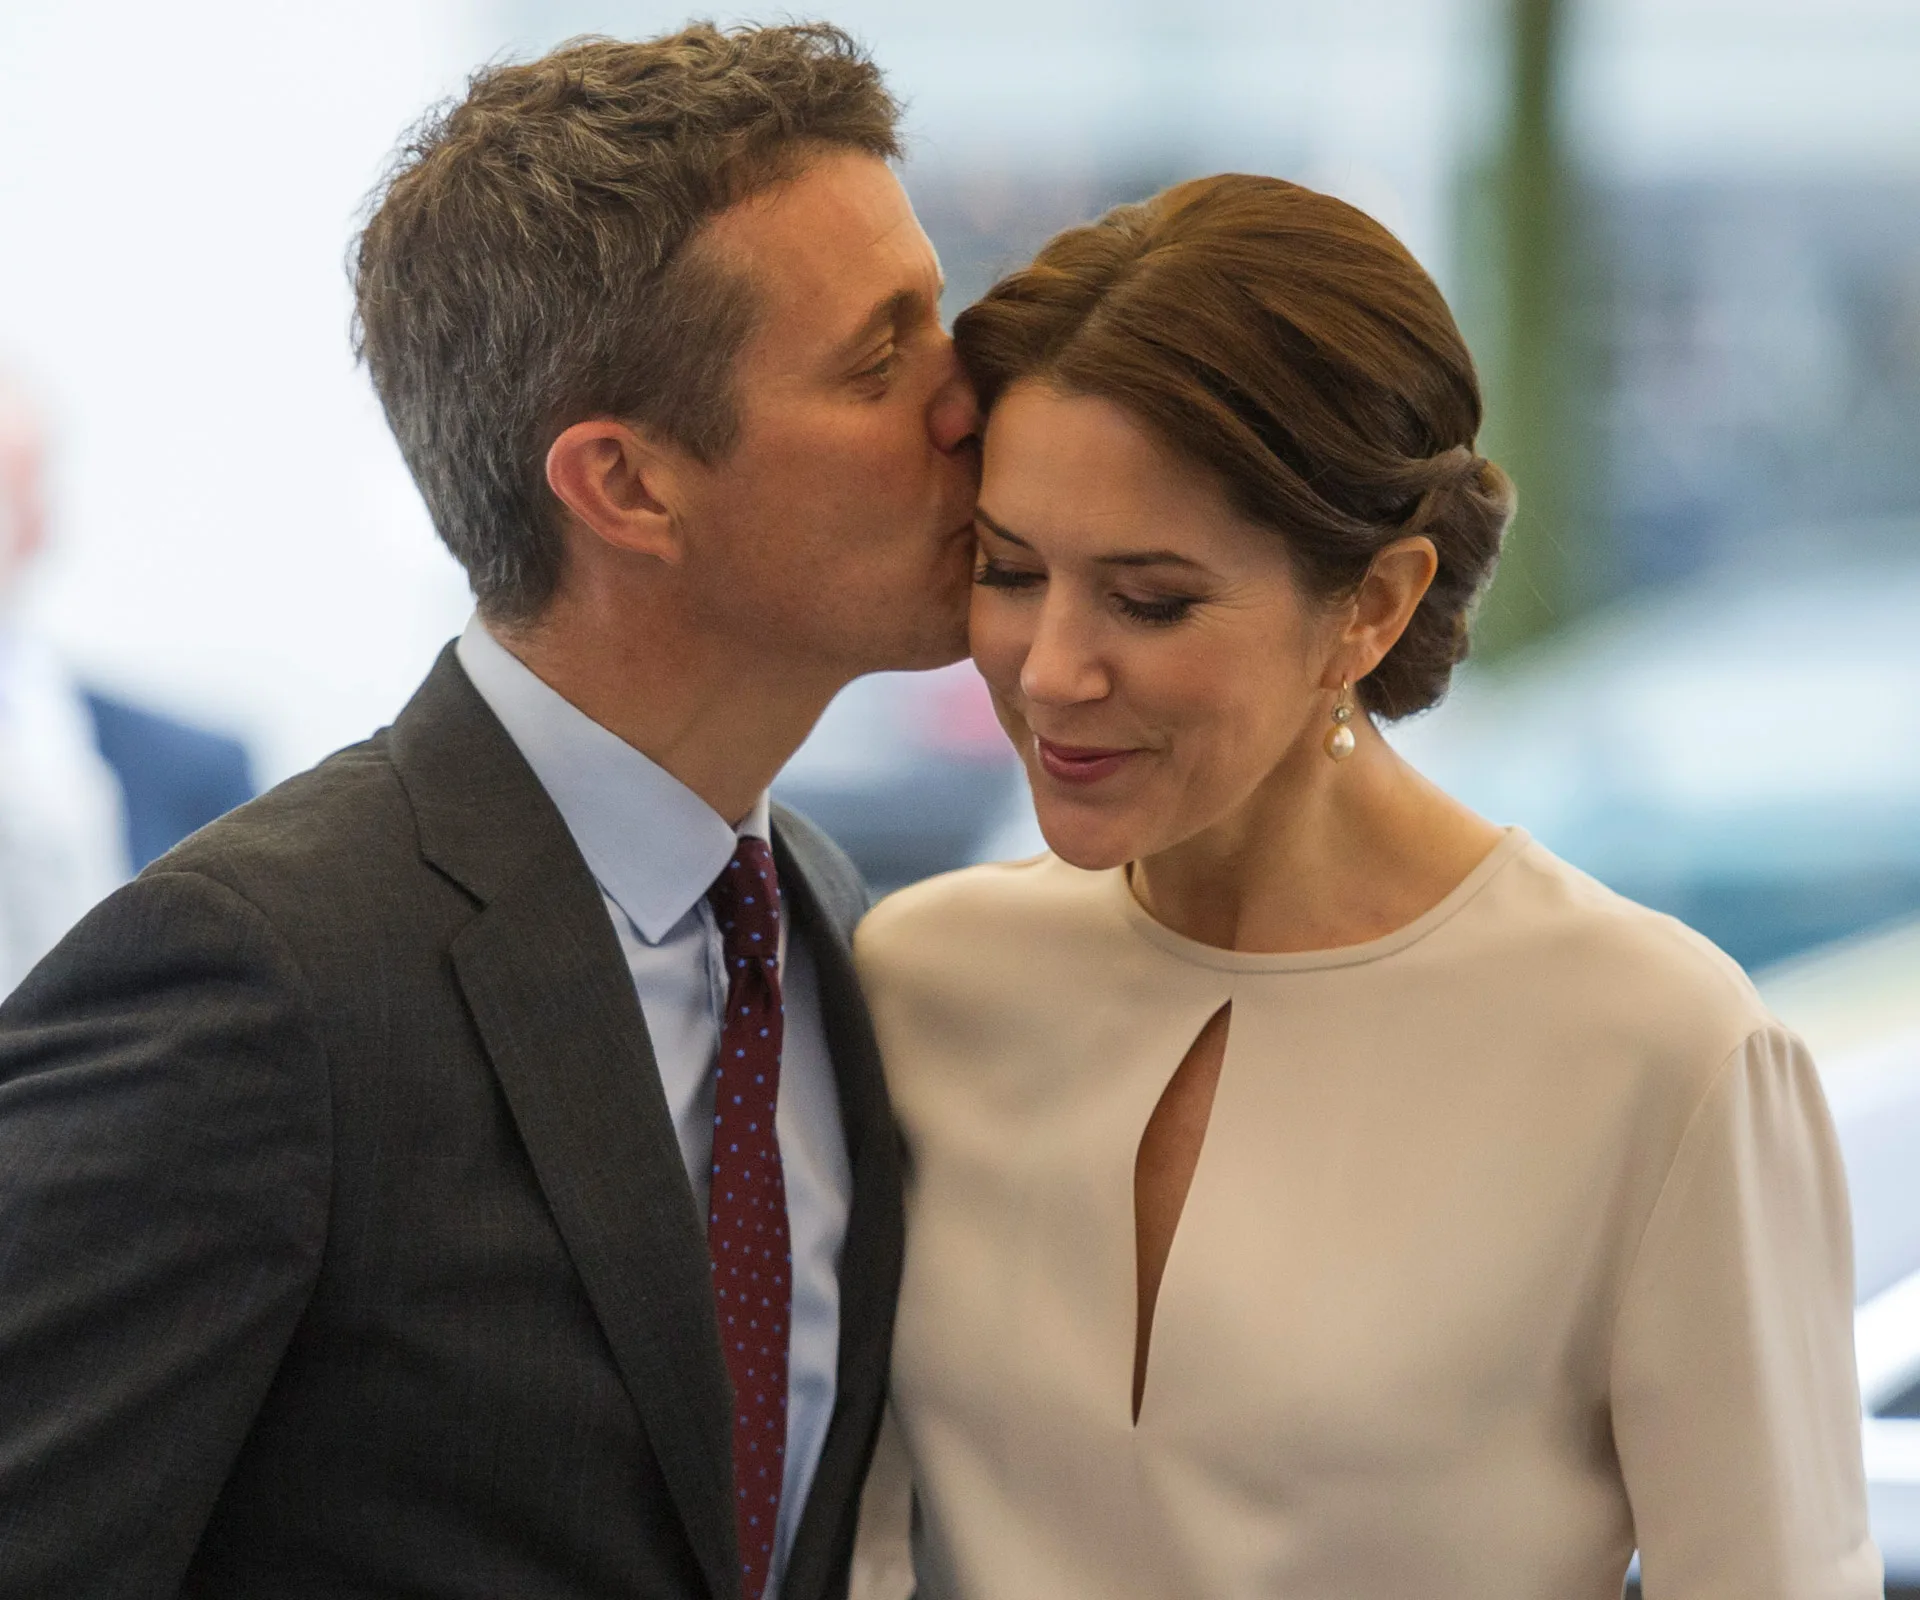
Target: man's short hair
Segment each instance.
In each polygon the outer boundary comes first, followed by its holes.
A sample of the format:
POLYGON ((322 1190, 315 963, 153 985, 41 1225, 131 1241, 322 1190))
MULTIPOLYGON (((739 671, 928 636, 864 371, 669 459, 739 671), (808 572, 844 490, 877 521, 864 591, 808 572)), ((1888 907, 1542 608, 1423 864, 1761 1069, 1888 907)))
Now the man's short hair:
POLYGON ((440 536, 467 571, 483 616, 508 623, 534 619, 552 597, 562 565, 557 504, 544 479, 545 450, 563 428, 590 416, 614 415, 650 429, 705 462, 725 459, 738 430, 732 364, 755 324, 752 285, 691 244, 709 217, 791 176, 822 146, 896 158, 898 108, 871 61, 845 32, 822 23, 724 30, 702 22, 652 42, 578 39, 533 62, 489 67, 474 75, 465 98, 437 109, 408 138, 376 193, 354 255, 355 340, 440 536))

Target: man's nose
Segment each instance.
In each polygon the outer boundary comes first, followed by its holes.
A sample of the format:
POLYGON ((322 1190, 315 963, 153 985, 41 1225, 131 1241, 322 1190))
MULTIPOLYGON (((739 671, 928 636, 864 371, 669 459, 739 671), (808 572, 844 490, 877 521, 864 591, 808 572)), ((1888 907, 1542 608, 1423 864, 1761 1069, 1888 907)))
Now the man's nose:
POLYGON ((979 439, 983 418, 972 386, 948 338, 943 353, 946 368, 936 389, 929 410, 929 432, 935 447, 944 453, 952 454, 979 439))

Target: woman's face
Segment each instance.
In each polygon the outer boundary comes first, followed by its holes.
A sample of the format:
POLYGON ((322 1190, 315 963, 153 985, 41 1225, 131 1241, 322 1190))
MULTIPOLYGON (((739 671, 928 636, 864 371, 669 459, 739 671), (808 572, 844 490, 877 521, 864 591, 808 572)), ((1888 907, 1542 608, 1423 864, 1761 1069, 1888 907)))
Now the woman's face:
POLYGON ((1229 839, 1264 794, 1318 760, 1338 677, 1327 683, 1342 619, 1302 593, 1278 536, 1239 517, 1211 475, 1177 457, 1122 408, 1104 399, 1066 395, 1032 381, 1009 388, 988 420, 978 517, 979 549, 970 624, 972 651, 1006 730, 1026 764, 1042 829, 1055 853, 1081 868, 1103 868, 1150 856, 1214 829, 1229 839))

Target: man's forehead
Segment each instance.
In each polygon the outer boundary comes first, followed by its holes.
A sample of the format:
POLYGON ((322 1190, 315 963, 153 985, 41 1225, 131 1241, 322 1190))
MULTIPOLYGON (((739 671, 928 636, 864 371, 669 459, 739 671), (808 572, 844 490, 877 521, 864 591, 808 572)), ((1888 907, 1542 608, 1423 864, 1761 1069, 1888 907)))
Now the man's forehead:
POLYGON ((705 242, 722 260, 751 279, 764 296, 803 302, 824 315, 834 309, 862 320, 880 303, 897 294, 939 292, 939 262, 896 177, 883 161, 859 152, 834 152, 810 162, 798 175, 736 205, 714 219, 705 242))

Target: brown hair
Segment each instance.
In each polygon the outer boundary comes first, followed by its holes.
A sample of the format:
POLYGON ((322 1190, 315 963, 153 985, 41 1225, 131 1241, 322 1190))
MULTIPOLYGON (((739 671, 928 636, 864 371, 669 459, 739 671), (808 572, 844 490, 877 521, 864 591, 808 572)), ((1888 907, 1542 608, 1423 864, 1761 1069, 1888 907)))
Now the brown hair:
POLYGON ((1115 402, 1153 428, 1172 448, 1216 473, 1238 512, 1277 531, 1309 593, 1327 600, 1354 592, 1383 546, 1415 533, 1432 539, 1439 571, 1401 639, 1356 690, 1366 710, 1391 719, 1430 707, 1444 694, 1452 667, 1467 655, 1469 608, 1490 573, 1515 499, 1506 475, 1472 449, 1483 412, 1474 366, 1445 303, 1426 272, 1384 227, 1341 201, 1271 177, 1227 175, 1195 180, 1062 233, 956 320, 955 341, 986 408, 1021 378, 1115 402))
POLYGON ((790 176, 822 145, 896 157, 898 109, 875 68, 846 34, 826 24, 725 30, 703 22, 649 43, 579 39, 532 63, 488 67, 474 76, 464 99, 437 109, 410 135, 378 191, 354 256, 355 340, 441 537, 466 569, 483 613, 496 620, 526 621, 545 607, 558 579, 562 552, 543 457, 556 434, 585 416, 615 415, 649 427, 705 462, 725 458, 738 429, 730 370, 755 320, 751 286, 689 246, 708 217, 790 176))

